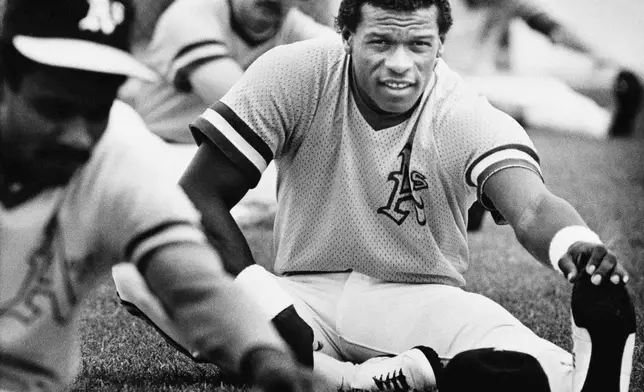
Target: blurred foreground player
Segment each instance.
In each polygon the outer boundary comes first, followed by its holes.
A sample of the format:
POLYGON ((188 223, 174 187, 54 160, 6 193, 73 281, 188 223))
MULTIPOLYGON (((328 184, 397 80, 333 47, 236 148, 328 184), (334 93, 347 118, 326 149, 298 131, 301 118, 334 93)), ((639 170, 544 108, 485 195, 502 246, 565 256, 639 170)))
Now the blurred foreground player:
POLYGON ((274 329, 265 320, 256 305, 235 288, 221 266, 221 260, 208 245, 199 227, 199 215, 181 189, 173 182, 164 182, 158 155, 163 144, 146 130, 142 120, 129 106, 115 100, 117 90, 127 76, 147 78, 155 75, 127 54, 132 9, 128 0, 10 0, 3 24, 4 30, 1 47, 3 93, 0 110, 0 391, 59 391, 71 382, 81 365, 79 335, 79 304, 108 273, 115 262, 126 259, 137 266, 154 296, 181 329, 182 336, 213 362, 268 391, 310 391, 313 378, 309 371, 301 370, 274 329))

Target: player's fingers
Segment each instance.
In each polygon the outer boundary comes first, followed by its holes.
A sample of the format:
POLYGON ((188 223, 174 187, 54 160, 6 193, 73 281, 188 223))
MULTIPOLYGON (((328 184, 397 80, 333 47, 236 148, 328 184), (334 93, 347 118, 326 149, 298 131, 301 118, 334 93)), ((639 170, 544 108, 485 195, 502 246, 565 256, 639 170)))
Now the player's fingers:
MULTIPOLYGON (((598 245, 584 244, 579 254, 588 255, 587 260, 585 267, 585 271, 590 275, 593 275, 605 258, 608 253, 608 251, 604 245, 598 245)), ((576 265, 580 268, 582 268, 581 263, 576 265)))
POLYGON ((559 260, 558 265, 560 269, 563 273, 566 278, 569 282, 573 282, 577 277, 579 275, 578 270, 571 254, 567 253, 559 260))
POLYGON ((628 273, 624 267, 618 262, 613 271, 610 277, 610 281, 614 284, 619 284, 621 281, 625 284, 627 284, 629 280, 629 276, 628 273))
POLYGON ((599 263, 597 267, 594 271, 591 276, 591 282, 596 285, 600 285, 603 280, 608 279, 612 276, 614 270, 617 263, 617 259, 615 255, 611 252, 606 252, 606 253, 599 263))

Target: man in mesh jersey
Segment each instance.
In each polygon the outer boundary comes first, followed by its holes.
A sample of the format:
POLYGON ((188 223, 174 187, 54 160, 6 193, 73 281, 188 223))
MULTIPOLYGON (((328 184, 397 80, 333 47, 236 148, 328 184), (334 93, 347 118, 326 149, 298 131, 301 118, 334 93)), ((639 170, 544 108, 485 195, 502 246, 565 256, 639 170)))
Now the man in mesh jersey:
POLYGON ((476 94, 441 59, 444 40, 452 22, 448 0, 343 0, 338 14, 340 37, 307 41, 273 49, 256 61, 234 87, 190 125, 200 149, 179 182, 202 213, 204 226, 240 285, 272 316, 279 308, 271 297, 290 298, 299 316, 313 329, 314 369, 334 381, 338 388, 373 390, 429 390, 437 387, 442 391, 486 390, 505 391, 626 391, 629 383, 635 330, 634 312, 625 284, 628 279, 625 269, 568 203, 550 193, 543 184, 538 155, 521 125, 476 94), (567 280, 574 283, 572 307, 575 366, 569 353, 533 333, 502 307, 485 297, 462 290, 468 259, 466 228, 468 207, 478 199, 500 223, 510 223, 522 245, 544 265, 562 272, 567 280), (274 275, 255 264, 247 242, 229 211, 258 180, 272 159, 278 168, 278 210, 276 218, 274 275))

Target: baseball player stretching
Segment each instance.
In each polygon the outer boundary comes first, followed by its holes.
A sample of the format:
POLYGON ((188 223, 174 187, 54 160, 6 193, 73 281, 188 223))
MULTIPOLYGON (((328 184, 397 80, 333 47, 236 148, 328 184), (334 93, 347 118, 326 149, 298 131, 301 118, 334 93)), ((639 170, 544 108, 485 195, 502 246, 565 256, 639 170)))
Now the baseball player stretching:
POLYGON ((165 181, 160 158, 164 143, 149 132, 138 115, 122 102, 114 101, 119 85, 129 76, 148 78, 155 75, 126 52, 132 11, 128 0, 10 0, 3 22, 4 35, 1 46, 3 95, 0 104, 0 351, 0 391, 61 391, 72 381, 81 364, 78 330, 81 303, 117 261, 128 260, 137 266, 151 296, 181 328, 181 336, 209 360, 234 373, 239 373, 266 391, 311 391, 312 372, 301 370, 278 335, 253 302, 232 285, 232 280, 223 270, 219 256, 212 251, 199 227, 199 214, 176 183, 165 181))
POLYGON ((299 316, 314 330, 314 369, 333 380, 338 388, 373 390, 508 391, 626 392, 629 384, 635 328, 634 312, 625 284, 629 279, 622 265, 569 204, 551 193, 543 184, 537 152, 521 125, 476 94, 441 58, 443 43, 452 22, 448 0, 343 0, 337 17, 341 37, 305 41, 273 49, 252 64, 239 82, 190 126, 200 148, 179 182, 203 215, 203 223, 239 285, 256 298, 270 317, 280 310, 270 295, 291 299, 299 316), (491 299, 462 290, 468 261, 467 210, 476 198, 492 212, 498 223, 510 223, 520 243, 540 262, 563 273, 574 284, 572 306, 575 365, 569 352, 539 337, 491 299), (257 182, 269 162, 274 160, 278 170, 278 210, 275 223, 276 277, 255 264, 246 240, 228 211, 257 182))
POLYGON ((331 28, 321 25, 294 7, 296 0, 177 0, 165 10, 158 20, 150 43, 136 56, 162 76, 155 83, 138 83, 132 94, 133 107, 139 112, 150 129, 165 140, 194 144, 187 126, 213 102, 221 98, 256 58, 275 46, 335 33, 331 28))

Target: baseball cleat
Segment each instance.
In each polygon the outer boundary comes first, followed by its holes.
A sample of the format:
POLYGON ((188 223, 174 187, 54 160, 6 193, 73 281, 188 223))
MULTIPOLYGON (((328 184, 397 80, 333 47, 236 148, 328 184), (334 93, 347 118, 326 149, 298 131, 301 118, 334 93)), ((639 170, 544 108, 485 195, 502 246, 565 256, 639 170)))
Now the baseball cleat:
POLYGON ((574 284, 571 303, 572 319, 573 351, 575 368, 573 378, 573 392, 627 392, 629 388, 636 328, 636 318, 633 304, 624 283, 614 284, 607 280, 599 286, 592 284, 589 275, 585 275, 574 284))
POLYGON ((348 386, 350 390, 373 391, 435 391, 438 383, 438 375, 442 369, 441 361, 435 351, 430 348, 422 346, 418 346, 395 356, 383 356, 372 358, 356 366, 356 370, 352 379, 348 386))

